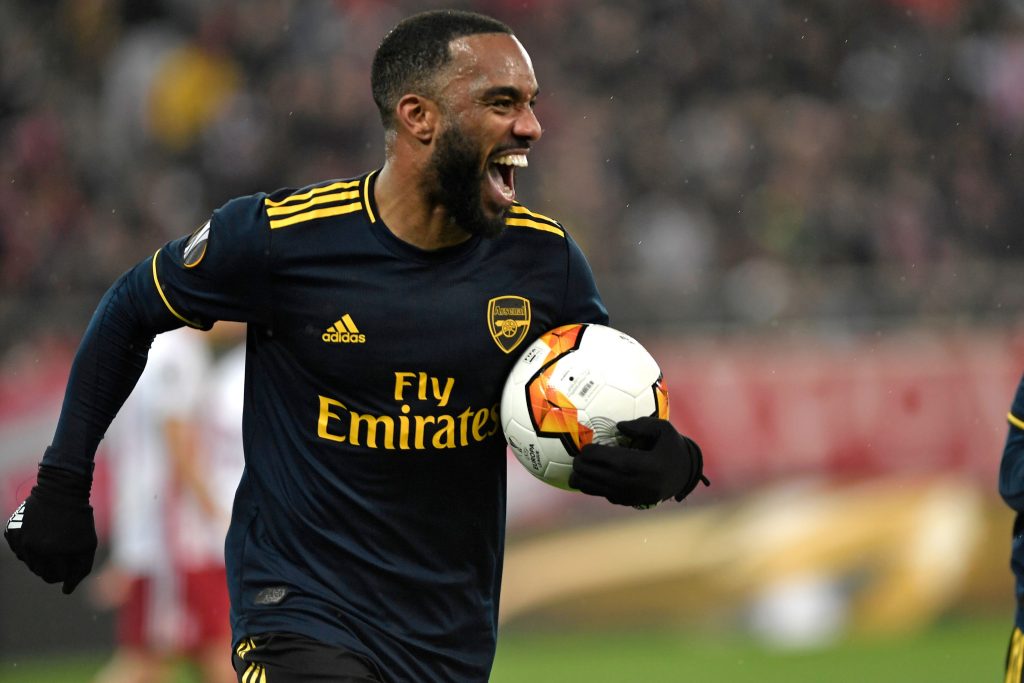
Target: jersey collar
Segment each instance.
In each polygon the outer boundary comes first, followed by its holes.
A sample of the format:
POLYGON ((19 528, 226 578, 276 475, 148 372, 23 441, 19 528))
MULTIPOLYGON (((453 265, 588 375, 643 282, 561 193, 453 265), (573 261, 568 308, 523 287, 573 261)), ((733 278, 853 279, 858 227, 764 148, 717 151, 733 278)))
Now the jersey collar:
POLYGON ((370 225, 370 229, 377 238, 388 250, 403 259, 425 263, 442 263, 456 260, 475 250, 483 238, 478 235, 473 235, 468 240, 456 245, 433 250, 424 250, 397 238, 380 217, 375 198, 375 184, 380 168, 365 174, 361 184, 364 210, 370 225))

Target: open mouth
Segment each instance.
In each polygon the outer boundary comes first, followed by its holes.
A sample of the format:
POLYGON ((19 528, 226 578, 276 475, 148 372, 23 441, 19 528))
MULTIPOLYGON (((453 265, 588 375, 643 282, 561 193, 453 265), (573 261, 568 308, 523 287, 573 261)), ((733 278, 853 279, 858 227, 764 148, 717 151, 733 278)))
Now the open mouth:
POLYGON ((515 199, 515 169, 528 167, 527 154, 507 152, 497 155, 488 164, 487 173, 491 186, 501 204, 511 204, 515 199))

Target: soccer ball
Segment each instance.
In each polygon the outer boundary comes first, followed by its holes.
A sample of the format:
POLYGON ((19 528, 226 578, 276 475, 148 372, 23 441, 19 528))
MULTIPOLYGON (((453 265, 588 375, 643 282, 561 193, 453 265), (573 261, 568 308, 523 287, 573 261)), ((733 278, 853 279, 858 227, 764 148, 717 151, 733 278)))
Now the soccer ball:
POLYGON ((553 486, 571 490, 568 482, 573 460, 583 446, 592 443, 625 445, 625 439, 616 426, 618 422, 645 416, 667 419, 669 412, 668 392, 659 365, 647 350, 633 338, 610 327, 594 324, 571 324, 548 331, 526 348, 513 367, 505 383, 500 408, 500 420, 507 441, 518 460, 536 477, 553 486))

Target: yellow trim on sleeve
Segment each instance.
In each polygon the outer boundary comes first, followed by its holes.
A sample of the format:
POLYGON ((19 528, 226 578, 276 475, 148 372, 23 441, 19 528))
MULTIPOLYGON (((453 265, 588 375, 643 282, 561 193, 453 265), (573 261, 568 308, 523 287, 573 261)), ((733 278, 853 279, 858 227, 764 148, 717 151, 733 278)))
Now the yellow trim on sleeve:
POLYGON ((1007 412, 1007 418, 1010 424, 1020 429, 1024 430, 1024 420, 1015 416, 1012 412, 1007 412))
POLYGON ((167 308, 174 316, 190 327, 202 329, 201 325, 187 319, 177 312, 170 303, 164 293, 159 281, 157 271, 157 259, 160 249, 154 255, 152 261, 152 271, 155 287, 160 297, 167 308))

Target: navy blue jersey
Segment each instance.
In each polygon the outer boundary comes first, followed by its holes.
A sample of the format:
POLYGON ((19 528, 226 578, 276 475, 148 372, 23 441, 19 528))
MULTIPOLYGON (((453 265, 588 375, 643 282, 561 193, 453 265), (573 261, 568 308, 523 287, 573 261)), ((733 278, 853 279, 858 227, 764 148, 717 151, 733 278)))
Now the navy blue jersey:
POLYGON ((999 482, 1000 493, 1005 501, 1016 513, 1013 529, 1011 560, 1011 568, 1016 578, 1016 611, 1015 620, 1017 628, 1024 630, 1024 377, 1022 377, 1008 415, 1009 429, 1000 465, 999 482))
POLYGON ((240 198, 225 204, 197 233, 166 245, 152 260, 153 276, 164 304, 180 321, 201 328, 221 319, 249 322, 244 428, 246 468, 236 496, 226 547, 234 638, 265 632, 292 632, 348 647, 375 660, 389 680, 486 681, 494 655, 505 524, 506 448, 499 422, 499 399, 505 377, 518 354, 536 335, 569 322, 607 323, 607 315, 582 252, 559 223, 516 204, 497 239, 474 238, 450 248, 426 252, 397 239, 378 217, 373 199, 374 172, 358 178, 240 198))

